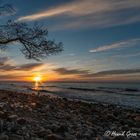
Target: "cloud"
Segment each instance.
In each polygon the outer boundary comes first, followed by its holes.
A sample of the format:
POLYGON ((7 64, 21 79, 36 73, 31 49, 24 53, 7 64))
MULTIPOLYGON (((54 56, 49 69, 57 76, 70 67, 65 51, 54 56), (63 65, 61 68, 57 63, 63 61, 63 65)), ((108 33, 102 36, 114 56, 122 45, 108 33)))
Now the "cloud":
POLYGON ((72 69, 64 68, 58 68, 53 70, 55 71, 55 72, 59 74, 66 75, 72 75, 75 74, 73 75, 77 74, 75 75, 79 74, 77 75, 81 74, 85 74, 88 73, 88 70, 72 69))
POLYGON ((55 72, 62 75, 79 75, 79 77, 83 78, 87 77, 89 78, 102 77, 106 76, 110 75, 108 76, 115 75, 120 75, 131 74, 135 74, 140 73, 140 69, 139 68, 135 69, 128 69, 112 70, 102 71, 94 73, 92 73, 88 70, 75 69, 63 68, 58 68, 53 70, 55 71, 55 72))
POLYGON ((77 54, 73 53, 70 53, 66 55, 72 56, 75 56, 77 54))
POLYGON ((22 75, 18 76, 20 75, 11 75, 7 74, 5 75, 0 75, 0 81, 2 79, 3 80, 12 79, 25 78, 25 76, 20 76, 22 75))
POLYGON ((122 74, 120 75, 131 74, 135 74, 140 73, 140 69, 139 68, 137 69, 127 69, 115 70, 101 71, 102 72, 93 73, 85 75, 83 76, 90 77, 98 77, 110 75, 118 75, 122 74))
POLYGON ((15 70, 23 70, 23 71, 36 69, 37 68, 43 66, 43 63, 27 63, 29 64, 25 64, 18 66, 16 66, 15 70))
POLYGON ((132 47, 139 43, 140 43, 140 38, 136 38, 138 39, 132 39, 125 41, 115 43, 108 45, 103 46, 93 49, 92 49, 88 51, 92 53, 101 52, 108 51, 114 49, 122 48, 127 47, 132 47))
POLYGON ((90 73, 89 75, 89 73, 82 75, 80 75, 79 80, 81 77, 81 80, 92 81, 98 81, 103 82, 108 81, 106 82, 111 81, 116 81, 120 82, 124 81, 129 82, 136 81, 134 82, 139 81, 140 81, 140 70, 139 68, 137 69, 128 69, 112 70, 102 71, 95 73, 90 73))
POLYGON ((12 63, 10 61, 12 60, 8 57, 0 57, 0 70, 8 70, 16 68, 10 64, 12 63))
POLYGON ((0 57, 0 66, 6 65, 4 64, 6 63, 10 60, 9 59, 8 57, 0 57))
POLYGON ((48 9, 41 12, 25 16, 20 17, 16 20, 19 21, 31 21, 35 20, 44 19, 55 17, 59 17, 57 21, 57 24, 54 24, 53 29, 61 29, 74 28, 101 27, 105 27, 118 25, 127 24, 140 21, 140 1, 138 0, 111 0, 74 0, 76 1, 69 2, 65 4, 49 8, 48 9), (130 14, 130 11, 136 11, 134 12, 130 14))
POLYGON ((140 56, 140 52, 136 52, 138 53, 133 53, 129 54, 117 55, 111 57, 118 58, 122 58, 135 57, 140 56))
POLYGON ((33 70, 40 67, 44 65, 43 63, 31 63, 19 65, 16 65, 12 64, 11 59, 7 57, 0 57, 0 70, 7 71, 12 71, 16 70, 21 71, 28 71, 33 70))

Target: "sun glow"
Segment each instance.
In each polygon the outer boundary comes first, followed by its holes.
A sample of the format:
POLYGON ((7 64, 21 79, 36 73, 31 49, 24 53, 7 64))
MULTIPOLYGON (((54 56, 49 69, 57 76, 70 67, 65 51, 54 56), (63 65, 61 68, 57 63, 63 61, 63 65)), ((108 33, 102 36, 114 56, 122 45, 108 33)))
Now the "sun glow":
POLYGON ((43 79, 39 76, 35 76, 37 77, 34 77, 34 81, 39 82, 43 79))

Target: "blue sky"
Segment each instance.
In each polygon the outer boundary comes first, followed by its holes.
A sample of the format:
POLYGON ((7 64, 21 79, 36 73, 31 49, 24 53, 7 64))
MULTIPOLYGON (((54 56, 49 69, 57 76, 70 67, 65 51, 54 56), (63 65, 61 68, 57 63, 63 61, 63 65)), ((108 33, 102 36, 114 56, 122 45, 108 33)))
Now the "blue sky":
MULTIPOLYGON (((49 33, 49 38, 53 39, 54 38, 57 42, 62 41, 64 45, 64 52, 58 56, 54 56, 50 57, 42 62, 44 65, 48 63, 50 71, 55 69, 55 72, 61 75, 64 71, 59 70, 64 70, 68 72, 66 80, 72 69, 79 72, 80 71, 82 75, 84 70, 89 71, 85 74, 92 74, 97 73, 102 71, 119 70, 140 70, 140 4, 139 0, 68 0, 39 0, 24 0, 24 2, 20 0, 4 0, 0 3, 7 3, 12 4, 16 11, 15 14, 7 16, 1 16, 1 23, 5 23, 8 19, 12 19, 18 22, 26 22, 31 26, 35 21, 44 26, 48 27, 49 33), (56 71, 58 68, 58 72, 56 71)), ((21 47, 17 45, 12 45, 12 50, 10 47, 6 54, 2 55, 2 57, 8 56, 15 64, 15 65, 19 65, 29 63, 36 63, 38 62, 26 60, 17 47, 21 47)), ((140 72, 136 71, 138 72, 133 72, 134 75, 132 79, 132 72, 123 74, 126 81, 131 79, 135 80, 140 80, 140 72)), ((113 81, 118 75, 121 77, 121 73, 113 74, 113 81)), ((82 78, 82 76, 72 72, 73 76, 74 76, 82 78)), ((93 80, 98 78, 93 76, 91 79, 83 79, 86 80, 93 80)), ((44 68, 39 71, 43 73, 46 69, 44 68)), ((60 77, 57 79, 65 79, 60 77)))

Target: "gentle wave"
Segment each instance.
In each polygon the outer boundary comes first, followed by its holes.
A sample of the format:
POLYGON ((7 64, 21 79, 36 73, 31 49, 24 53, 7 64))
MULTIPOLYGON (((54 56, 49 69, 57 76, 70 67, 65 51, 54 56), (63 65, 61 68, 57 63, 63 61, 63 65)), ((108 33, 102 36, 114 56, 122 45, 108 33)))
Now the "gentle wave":
POLYGON ((94 89, 83 88, 79 88, 78 88, 71 87, 66 89, 70 89, 75 90, 86 91, 99 92, 103 92, 117 94, 123 95, 134 96, 140 96, 140 94, 131 93, 134 92, 139 92, 139 90, 137 89, 130 89, 126 88, 128 89, 122 89, 116 88, 112 89, 114 88, 110 88, 106 89, 108 88, 94 89), (123 91, 132 92, 130 93, 126 93, 123 91), (116 91, 116 89, 119 89, 119 91, 116 91), (119 92, 122 91, 124 92, 119 92))
MULTIPOLYGON (((139 84, 116 84, 98 83, 99 84, 91 83, 44 83, 39 86, 39 91, 47 95, 57 96, 64 97, 72 99, 84 100, 85 101, 93 102, 95 101, 104 103, 105 102, 110 104, 125 105, 129 107, 138 108, 140 108, 140 102, 139 104, 140 98, 140 89, 139 84)), ((29 93, 31 93, 31 91, 36 92, 35 87, 35 83, 13 83, 9 82, 11 83, 1 83, 0 85, 0 89, 4 89, 18 91, 20 92, 21 91, 29 93)))

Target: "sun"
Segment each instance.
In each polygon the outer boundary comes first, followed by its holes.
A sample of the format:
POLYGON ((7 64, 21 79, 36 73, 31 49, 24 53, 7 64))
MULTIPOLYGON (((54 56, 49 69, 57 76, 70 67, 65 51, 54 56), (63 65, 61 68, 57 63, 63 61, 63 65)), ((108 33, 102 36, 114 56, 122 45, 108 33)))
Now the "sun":
POLYGON ((40 76, 36 76, 35 78, 34 76, 34 81, 39 82, 40 82, 42 78, 40 76))

